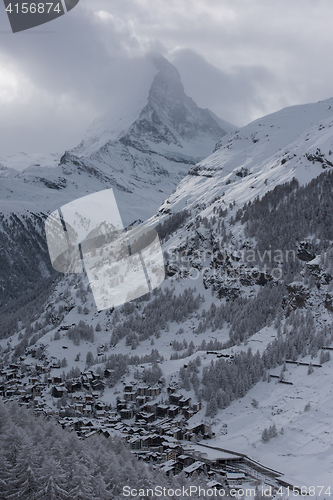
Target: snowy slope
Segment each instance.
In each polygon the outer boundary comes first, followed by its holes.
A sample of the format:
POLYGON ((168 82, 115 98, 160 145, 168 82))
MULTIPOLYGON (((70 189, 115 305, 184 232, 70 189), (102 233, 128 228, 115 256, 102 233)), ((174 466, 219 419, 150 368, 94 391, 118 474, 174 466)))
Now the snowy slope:
POLYGON ((195 166, 190 171, 167 201, 169 208, 174 211, 199 204, 210 204, 215 197, 222 196, 226 205, 234 201, 240 206, 272 189, 277 185, 290 181, 294 177, 303 185, 321 173, 324 168, 333 166, 333 158, 330 154, 333 150, 333 98, 318 103, 290 107, 259 119, 221 139, 212 155, 195 166))
MULTIPOLYGON (((124 224, 133 220, 133 211, 139 217, 150 216, 154 207, 176 181, 176 172, 195 163, 196 145, 211 142, 216 130, 204 111, 198 109, 183 93, 175 72, 167 65, 153 74, 154 83, 140 101, 143 107, 131 106, 123 122, 107 114, 93 125, 79 147, 63 155, 56 166, 33 165, 21 172, 4 168, 1 173, 2 206, 13 212, 23 206, 33 211, 38 207, 49 212, 72 198, 110 186, 114 188, 124 224)), ((165 238, 164 250, 175 248, 188 250, 195 239, 198 251, 204 252, 213 248, 212 240, 220 238, 217 225, 223 221, 231 237, 226 244, 228 252, 233 253, 244 243, 242 223, 230 224, 230 218, 245 203, 296 177, 302 186, 333 165, 333 98, 319 103, 288 108, 258 120, 235 132, 229 131, 218 144, 214 153, 194 166, 150 221, 151 225, 173 219, 169 216, 185 208, 189 209, 188 218, 165 238), (227 216, 217 216, 218 221, 205 226, 204 217, 212 218, 226 208, 230 211, 227 216), (230 206, 235 201, 236 209, 230 206)), ((120 308, 98 314, 86 278, 67 276, 62 279, 42 311, 31 320, 35 331, 41 334, 36 346, 46 345, 47 356, 61 360, 65 357, 68 365, 65 369, 78 368, 82 371, 86 368, 86 356, 91 351, 96 358, 99 345, 107 345, 108 354, 148 355, 154 347, 165 359, 158 362, 167 383, 181 385, 180 369, 200 355, 201 365, 199 375, 217 359, 215 354, 198 351, 178 359, 169 359, 175 352, 171 342, 193 342, 196 350, 203 340, 227 342, 233 319, 243 311, 241 302, 233 317, 220 326, 198 332, 198 326, 215 308, 232 303, 232 295, 219 298, 203 279, 202 265, 211 272, 211 260, 209 256, 194 269, 196 278, 187 274, 167 278, 160 288, 164 291, 169 287, 175 302, 165 300, 154 313, 153 334, 134 343, 148 312, 144 309, 157 297, 153 295, 135 303, 132 312, 120 308), (95 328, 95 342, 81 339, 79 346, 69 339, 63 328, 81 321, 95 328), (160 317, 169 318, 181 298, 192 287, 194 296, 202 295, 197 308, 189 314, 186 308, 191 301, 184 302, 182 316, 161 326, 160 317), (114 339, 112 335, 117 326, 125 324, 132 317, 129 334, 114 339), (45 324, 44 333, 39 330, 45 324)), ((217 437, 207 444, 243 453, 285 474, 290 483, 307 486, 320 484, 329 485, 332 466, 331 398, 332 394, 332 360, 307 377, 305 366, 290 365, 284 375, 294 386, 261 381, 242 398, 233 402, 211 419, 205 416, 207 402, 203 400, 204 408, 191 419, 190 423, 209 420, 217 437), (261 441, 262 430, 273 423, 285 430, 266 444, 261 441), (250 404, 253 398, 260 404, 257 409, 250 404), (310 402, 311 408, 305 412, 303 407, 310 402)), ((313 263, 313 276, 306 283, 314 282, 304 308, 312 312, 317 330, 332 324, 332 278, 314 267, 321 262, 319 257, 313 263)), ((270 342, 279 335, 271 317, 267 325, 258 329, 254 335, 225 350, 230 355, 249 348, 262 353, 270 342)), ((107 387, 101 399, 114 405, 125 384, 137 380, 137 376, 150 367, 150 363, 140 362, 139 366, 130 366, 115 387, 107 387)), ((251 281, 238 289, 242 299, 266 293, 266 288, 251 281)), ((2 339, 0 344, 5 351, 14 348, 20 340, 17 332, 10 340, 2 339)), ((193 386, 188 390, 180 390, 196 400, 193 386)), ((284 323, 290 311, 287 306, 281 309, 284 323)), ((282 370, 280 366, 269 371, 277 377, 282 370)), ((298 277, 300 286, 305 286, 304 272, 298 277)), ((160 399, 168 399, 165 386, 160 399)), ((24 362, 36 363, 31 355, 24 362)), ((53 368, 51 375, 59 374, 59 370, 53 368)), ((311 361, 308 353, 302 361, 311 361)), ((230 279, 226 286, 231 288, 233 284, 230 279)), ((101 360, 95 364, 104 368, 101 360)), ((290 298, 286 292, 286 305, 290 298)))
POLYGON ((186 96, 178 71, 165 58, 157 58, 152 63, 140 88, 134 89, 132 98, 119 104, 97 119, 88 130, 80 145, 62 155, 25 155, 24 153, 0 160, 1 198, 1 211, 18 213, 27 210, 49 213, 63 204, 86 194, 110 187, 114 190, 125 225, 137 219, 143 220, 152 215, 185 175, 190 167, 211 153, 216 143, 226 132, 222 126, 229 130, 235 128, 207 110, 199 109, 191 98, 186 96))

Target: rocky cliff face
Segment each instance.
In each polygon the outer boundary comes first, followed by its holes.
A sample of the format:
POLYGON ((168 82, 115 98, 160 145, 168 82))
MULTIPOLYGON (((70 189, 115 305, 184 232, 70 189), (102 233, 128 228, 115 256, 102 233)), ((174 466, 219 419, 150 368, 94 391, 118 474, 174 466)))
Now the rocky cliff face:
POLYGON ((154 149, 161 143, 183 148, 184 142, 200 140, 205 137, 211 140, 217 141, 227 133, 212 116, 208 110, 199 108, 193 100, 186 95, 177 69, 162 57, 153 61, 158 70, 149 92, 148 100, 139 117, 120 140, 128 144, 135 144, 144 148, 148 144, 154 149))
POLYGON ((46 216, 59 207, 82 196, 108 188, 113 188, 123 222, 125 226, 137 220, 144 220, 153 215, 164 200, 172 192, 191 166, 212 152, 217 141, 226 133, 212 114, 197 107, 193 100, 186 96, 178 70, 162 57, 152 60, 151 71, 147 76, 144 88, 134 89, 131 102, 124 103, 116 109, 112 109, 96 120, 88 130, 79 146, 58 156, 54 155, 44 156, 22 154, 0 161, 0 212, 3 222, 1 232, 3 247, 3 269, 0 273, 0 281, 2 288, 0 295, 0 305, 21 295, 27 289, 31 290, 51 272, 45 261, 46 250, 43 223, 46 216), (9 257, 13 254, 8 244, 15 233, 18 244, 15 250, 15 260, 9 257), (20 227, 26 228, 27 224, 31 229, 30 233, 25 229, 20 238, 20 227), (38 260, 43 260, 43 266, 39 265, 38 260), (14 261, 19 261, 23 265, 16 265, 14 261), (30 277, 33 268, 34 279, 30 277), (26 241, 26 245, 21 245, 21 241, 26 241), (37 241, 40 234, 42 241, 37 241))

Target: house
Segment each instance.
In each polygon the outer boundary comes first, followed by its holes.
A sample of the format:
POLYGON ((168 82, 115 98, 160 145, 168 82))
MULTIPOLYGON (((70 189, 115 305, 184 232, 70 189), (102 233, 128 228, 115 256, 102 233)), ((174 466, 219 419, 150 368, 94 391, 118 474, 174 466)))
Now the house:
POLYGON ((125 392, 124 395, 124 399, 125 401, 129 401, 131 402, 136 401, 137 396, 136 392, 125 392))
POLYGON ((167 448, 162 455, 163 459, 166 461, 172 460, 176 460, 177 456, 177 453, 175 449, 173 449, 167 448))
POLYGON ((128 443, 132 450, 134 450, 141 449, 142 445, 141 438, 138 436, 136 436, 129 439, 128 443))
POLYGON ((159 404, 161 405, 157 405, 156 410, 156 416, 159 417, 165 417, 168 413, 169 406, 167 405, 159 404))
POLYGON ((117 403, 117 410, 120 411, 127 408, 127 402, 123 400, 118 400, 117 403))
POLYGON ((190 465, 189 466, 184 468, 183 471, 188 476, 186 477, 190 477, 195 473, 202 473, 207 471, 208 470, 208 466, 204 463, 199 461, 196 461, 190 465))
POLYGON ((82 412, 84 413, 82 414, 88 415, 92 413, 92 405, 88 404, 86 404, 83 408, 82 412))
POLYGON ((177 460, 182 466, 182 468, 187 467, 195 462, 195 459, 191 456, 185 454, 181 454, 183 455, 178 456, 177 460))
MULTIPOLYGON (((52 384, 56 385, 61 384, 62 380, 62 378, 57 376, 53 376, 55 377, 52 377, 52 384)), ((30 380, 31 380, 33 379, 29 379, 29 382, 29 383, 33 383, 34 382, 30 382, 30 380)))
POLYGON ((148 386, 141 386, 137 388, 137 395, 140 396, 147 396, 148 394, 148 386))
POLYGON ((83 402, 76 402, 74 408, 76 409, 74 410, 82 413, 83 411, 84 406, 85 406, 83 402))
POLYGON ((67 394, 67 391, 65 387, 63 386, 54 386, 52 389, 52 396, 58 398, 60 398, 67 394))
POLYGON ((196 403, 195 402, 192 406, 192 410, 195 412, 197 412, 201 410, 202 408, 202 403, 200 402, 196 403))
POLYGON ((183 398, 183 395, 176 394, 170 393, 169 396, 169 400, 171 404, 175 405, 179 405, 179 401, 183 398))
POLYGON ((182 410, 182 412, 186 420, 188 420, 190 418, 194 415, 194 412, 187 407, 183 407, 182 410))
POLYGON ((103 391, 105 388, 105 384, 101 381, 96 379, 96 380, 93 381, 91 385, 93 390, 98 391, 103 391))
POLYGON ((174 418, 179 412, 179 407, 175 405, 171 405, 168 410, 168 415, 170 418, 174 418))
POLYGON ((137 396, 136 398, 136 402, 138 406, 140 406, 144 405, 146 401, 146 397, 144 396, 137 396))
POLYGON ((147 423, 150 423, 154 421, 155 419, 155 413, 148 413, 143 411, 139 413, 138 413, 136 417, 136 420, 144 420, 146 424, 147 423))
POLYGON ((152 397, 156 397, 156 396, 160 395, 161 391, 160 387, 156 386, 154 387, 148 388, 148 393, 147 395, 152 397))
POLYGON ((245 481, 247 476, 246 473, 236 472, 227 472, 226 475, 227 483, 229 486, 234 485, 238 485, 245 481))
POLYGON ((179 401, 178 403, 180 407, 187 407, 191 406, 191 398, 187 397, 182 397, 179 401))
POLYGON ((32 389, 32 399, 35 399, 36 397, 40 397, 42 393, 43 387, 44 386, 38 385, 34 385, 32 389))
POLYGON ((133 409, 129 408, 125 408, 127 409, 121 409, 120 412, 121 419, 129 419, 133 418, 134 414, 134 413, 133 409))
POLYGON ((162 466, 161 466, 160 470, 166 474, 167 476, 174 475, 176 472, 177 465, 177 461, 175 460, 169 460, 162 466))

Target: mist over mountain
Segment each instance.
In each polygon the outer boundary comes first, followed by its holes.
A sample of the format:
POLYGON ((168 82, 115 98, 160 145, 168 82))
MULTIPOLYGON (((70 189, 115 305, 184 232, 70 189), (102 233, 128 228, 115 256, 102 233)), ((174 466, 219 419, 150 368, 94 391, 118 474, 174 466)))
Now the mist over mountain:
POLYGON ((0 186, 2 230, 0 237, 2 241, 0 306, 34 289, 38 281, 46 279, 53 275, 44 240, 40 242, 40 235, 44 232, 43 223, 46 215, 65 204, 84 195, 108 188, 113 188, 124 225, 152 216, 159 206, 188 172, 189 167, 212 152, 216 143, 226 132, 221 125, 225 123, 226 130, 234 130, 233 126, 221 120, 207 110, 202 110, 185 94, 178 71, 166 59, 159 57, 152 61, 151 70, 146 79, 146 84, 137 89, 133 88, 133 97, 131 102, 120 103, 117 109, 112 109, 93 123, 79 146, 61 155, 30 155, 22 154, 0 160, 0 186), (17 245, 19 241, 27 243, 17 245))
MULTIPOLYGON (((19 173, 7 168, 5 160, 1 171, 3 199, 2 230, 2 293, 1 365, 6 370, 12 364, 27 385, 29 375, 37 377, 40 398, 28 397, 23 400, 45 415, 54 414, 64 427, 74 427, 82 438, 90 437, 83 419, 87 414, 95 431, 125 438, 134 453, 144 452, 152 434, 161 437, 162 454, 150 443, 147 456, 162 470, 188 470, 181 461, 185 449, 203 463, 217 463, 201 445, 215 446, 214 452, 236 453, 240 459, 234 471, 245 473, 262 485, 273 484, 275 496, 281 484, 311 486, 314 480, 328 488, 333 464, 331 427, 333 374, 330 353, 333 337, 332 321, 333 301, 333 197, 333 99, 284 109, 236 130, 206 110, 199 109, 185 94, 177 71, 165 59, 158 59, 142 93, 134 97, 125 114, 108 113, 94 122, 80 144, 54 161, 54 166, 33 165, 19 173), (161 287, 133 302, 98 313, 86 276, 57 275, 57 281, 36 293, 35 286, 55 277, 47 258, 42 223, 46 214, 72 199, 112 186, 125 224, 134 214, 156 228, 162 242, 167 276, 161 287), (21 294, 20 307, 15 309, 8 302, 21 294), (196 450, 185 448, 187 440, 196 450), (179 444, 181 450, 170 455, 179 444)), ((4 398, 22 399, 22 388, 13 388, 9 378, 3 388, 4 398)))

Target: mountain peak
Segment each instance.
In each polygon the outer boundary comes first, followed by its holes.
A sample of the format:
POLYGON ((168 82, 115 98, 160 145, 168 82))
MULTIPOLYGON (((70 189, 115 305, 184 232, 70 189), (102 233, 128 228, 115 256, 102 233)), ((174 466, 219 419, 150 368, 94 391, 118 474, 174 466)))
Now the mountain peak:
MULTIPOLYGON (((91 154, 104 146, 107 142, 116 140, 141 151, 154 151, 160 153, 162 148, 166 147, 169 153, 179 153, 193 156, 198 160, 203 158, 212 152, 216 142, 229 132, 230 128, 226 130, 221 126, 222 121, 208 110, 199 108, 193 100, 186 95, 178 70, 162 56, 156 56, 152 58, 151 71, 147 78, 144 88, 138 89, 133 95, 132 102, 127 101, 125 105, 114 107, 101 117, 96 120, 87 132, 81 144, 74 150, 75 154, 83 155, 91 154), (195 145, 198 141, 205 145, 202 151, 195 145)), ((225 124, 234 129, 230 124, 225 124)))

